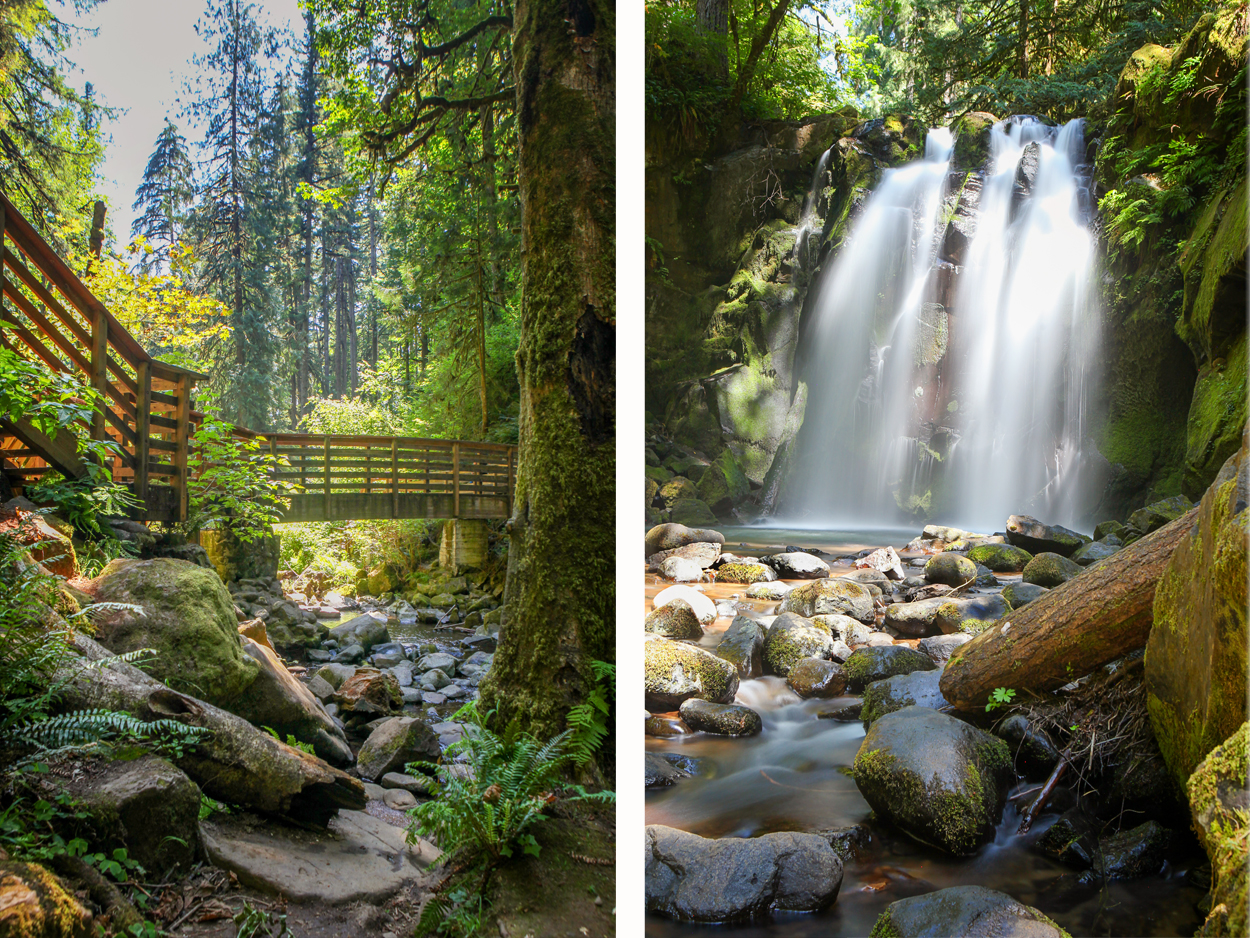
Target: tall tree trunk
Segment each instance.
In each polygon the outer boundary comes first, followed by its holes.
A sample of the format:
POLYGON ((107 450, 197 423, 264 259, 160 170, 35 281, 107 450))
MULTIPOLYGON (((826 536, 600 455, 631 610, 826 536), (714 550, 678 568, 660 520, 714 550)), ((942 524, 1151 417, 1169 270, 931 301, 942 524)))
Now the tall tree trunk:
MULTIPOLYGON (((729 0, 697 0, 696 5, 697 21, 701 29, 723 38, 727 36, 729 27, 729 0)), ((727 78, 728 73, 728 61, 726 48, 722 46, 718 51, 717 58, 721 79, 727 78)))
MULTIPOLYGON (((514 719, 540 737, 564 730, 569 709, 586 701, 596 682, 591 661, 615 661, 614 579, 615 443, 615 164, 615 6, 607 0, 571 0, 567 5, 518 0, 514 13, 513 42, 519 145, 519 185, 522 202, 522 304, 517 362, 520 391, 519 462, 510 537, 504 620, 492 671, 481 687, 484 707, 502 728, 514 719), (565 547, 572 540, 580 546, 572 557, 565 547)), ((608 780, 614 775, 614 714, 608 719, 609 736, 597 755, 597 769, 608 780)))
MULTIPOLYGON (((242 212, 243 208, 240 156, 239 123, 239 67, 240 63, 238 7, 232 5, 232 74, 229 92, 230 151, 229 158, 231 218, 230 216, 232 287, 232 310, 235 332, 236 367, 241 381, 247 358, 246 347, 247 339, 244 320, 243 252, 242 212)), ((241 384, 237 391, 236 423, 244 424, 244 396, 241 384)))
POLYGON ((495 145, 493 106, 488 104, 481 111, 481 126, 485 204, 486 208, 487 242, 487 254, 489 269, 489 289, 492 307, 497 311, 502 305, 499 256, 498 218, 497 155, 495 145))
POLYGON ((347 381, 351 397, 356 398, 358 383, 358 354, 357 307, 355 266, 350 255, 344 259, 346 279, 346 317, 349 333, 348 338, 347 381))
POLYGON ((769 15, 764 27, 753 42, 746 61, 740 68, 732 94, 729 107, 729 114, 735 114, 749 85, 752 80, 760 58, 782 22, 789 8, 790 0, 778 0, 769 15))
POLYGON ((476 321, 476 347, 478 362, 480 402, 481 406, 481 436, 485 438, 488 425, 488 404, 486 342, 485 289, 481 240, 479 236, 477 240, 476 287, 477 310, 476 321))
POLYGON ((1019 0, 1019 24, 1018 28, 1019 52, 1019 59, 1018 78, 1025 79, 1029 78, 1029 52, 1028 48, 1029 32, 1029 0, 1019 0))
MULTIPOLYGON (((310 375, 310 322, 313 312, 313 277, 312 266, 315 231, 315 202, 306 194, 302 199, 303 270, 296 330, 298 363, 297 406, 301 421, 307 411, 310 375)), ((310 189, 315 181, 316 157, 316 92, 317 56, 314 15, 311 10, 305 10, 306 39, 306 56, 300 90, 300 120, 303 132, 303 147, 301 171, 301 179, 310 189)))

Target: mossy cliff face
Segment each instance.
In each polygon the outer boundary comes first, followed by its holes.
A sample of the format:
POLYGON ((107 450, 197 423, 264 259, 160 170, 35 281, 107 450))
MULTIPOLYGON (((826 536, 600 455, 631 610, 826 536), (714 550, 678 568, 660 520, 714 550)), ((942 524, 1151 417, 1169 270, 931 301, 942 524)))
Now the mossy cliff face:
POLYGON ((1229 3, 1203 17, 1172 49, 1148 44, 1133 54, 1121 74, 1095 163, 1106 253, 1103 286, 1105 370, 1101 412, 1094 414, 1094 439, 1111 468, 1099 515, 1121 517, 1142 504, 1179 493, 1197 499, 1238 445, 1246 421, 1245 260, 1247 250, 1244 133, 1245 81, 1238 76, 1245 62, 1244 10, 1229 3))
POLYGON ((804 420, 805 386, 794 374, 806 290, 831 246, 837 246, 882 168, 915 158, 922 152, 923 128, 909 119, 889 118, 863 123, 848 113, 743 127, 730 153, 692 152, 655 128, 649 128, 647 187, 647 410, 664 421, 674 440, 714 456, 728 447, 752 484, 763 485, 778 452, 786 448, 804 420), (798 226, 817 165, 822 169, 810 227, 798 226))
POLYGON ((1154 603, 1154 622, 1146 649, 1145 676, 1151 720, 1163 757, 1178 786, 1182 789, 1201 760, 1246 721, 1247 711, 1247 541, 1250 524, 1250 455, 1244 438, 1242 449, 1228 461, 1200 503, 1197 522, 1191 535, 1178 544, 1157 586, 1154 603))
POLYGON ((1247 908, 1247 867, 1250 862, 1250 839, 1246 836, 1250 817, 1247 812, 1247 750, 1250 725, 1243 723, 1239 730, 1207 756, 1189 779, 1188 792, 1194 827, 1211 861, 1212 871, 1211 910, 1199 935, 1220 938, 1246 935, 1250 923, 1247 908))

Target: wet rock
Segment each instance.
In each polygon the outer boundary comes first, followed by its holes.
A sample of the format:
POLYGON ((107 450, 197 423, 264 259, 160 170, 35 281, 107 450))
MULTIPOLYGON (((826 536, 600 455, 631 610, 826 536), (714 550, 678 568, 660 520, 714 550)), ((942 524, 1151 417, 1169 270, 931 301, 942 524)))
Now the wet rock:
POLYGON ((1046 778, 1058 763, 1060 754, 1046 733, 1033 727, 1028 718, 1021 714, 1013 714, 1000 722, 994 729, 994 734, 1008 743, 1013 759, 1013 765, 1018 774, 1031 778, 1046 778))
POLYGON ((392 674, 371 668, 360 668, 340 686, 333 699, 343 713, 361 722, 395 713, 402 705, 402 694, 398 682, 392 674))
POLYGON ((1190 777, 1187 787, 1193 826, 1211 861, 1212 869, 1211 909, 1201 935, 1247 935, 1247 870, 1250 857, 1250 840, 1246 835, 1250 796, 1246 786, 1250 724, 1243 723, 1239 730, 1222 744, 1211 751, 1190 777))
POLYGON ((968 855, 994 836, 994 826, 1000 818, 1012 772, 1007 747, 1002 741, 955 718, 923 707, 909 707, 877 718, 868 730, 854 761, 855 783, 873 810, 917 840, 956 855, 968 855))
POLYGON ((1114 520, 1101 522, 1095 527, 1093 535, 1095 541, 1100 541, 1109 536, 1115 536, 1121 539, 1125 526, 1119 522, 1114 520))
POLYGON ((1059 554, 1050 552, 1042 552, 1035 555, 1026 567, 1023 573, 1024 582, 1049 588, 1058 586, 1080 574, 1083 568, 1068 558, 1059 554))
POLYGON ((765 638, 762 652, 764 671, 783 677, 788 675, 792 666, 800 659, 810 657, 827 658, 832 650, 833 637, 828 627, 794 613, 788 612, 777 617, 770 626, 765 638))
POLYGON ((353 644, 361 644, 366 654, 376 645, 390 642, 391 638, 386 627, 386 617, 379 613, 366 613, 331 629, 329 634, 341 647, 353 644))
POLYGON ((939 666, 948 661, 955 648, 971 640, 972 636, 966 633, 955 633, 925 637, 918 643, 917 650, 926 655, 939 666))
MULTIPOLYGON (((980 168, 991 155, 991 129, 998 119, 994 115, 987 112, 974 111, 961 116, 952 125, 951 129, 955 137, 954 148, 952 154, 952 167, 961 170, 975 170, 980 168)), ((972 174, 968 180, 977 179, 976 174, 972 174)))
POLYGON ((718 735, 733 736, 755 736, 762 730, 762 722, 758 713, 745 706, 733 704, 718 704, 694 698, 683 701, 679 709, 680 716, 685 724, 695 730, 718 735))
POLYGON ((841 641, 853 646, 867 643, 872 629, 860 622, 847 616, 835 615, 822 615, 813 617, 812 621, 819 626, 828 628, 835 641, 841 641))
POLYGON ((357 756, 357 769, 363 778, 380 779, 388 773, 402 771, 408 763, 424 761, 437 762, 442 753, 436 735, 424 719, 412 717, 398 717, 385 721, 372 732, 361 747, 357 756))
POLYGON ((645 538, 647 556, 663 551, 675 549, 700 542, 724 544, 724 537, 717 531, 708 529, 690 528, 680 523, 667 523, 655 526, 648 531, 645 538))
POLYGON ((878 919, 872 931, 873 938, 949 938, 954 935, 963 938, 1067 938, 1067 933, 1040 911, 1017 901, 1007 894, 979 886, 957 886, 891 902, 878 919))
POLYGON ((945 633, 963 632, 977 634, 1010 610, 998 593, 960 598, 941 597, 913 602, 892 604, 887 607, 883 625, 892 628, 909 637, 920 637, 945 633))
POLYGON ((776 582, 766 582, 752 583, 745 593, 747 599, 781 601, 792 588, 791 584, 778 581, 776 582))
POLYGON ((1035 849, 1041 854, 1075 869, 1084 870, 1092 867, 1097 851, 1097 828, 1093 821, 1078 808, 1072 808, 1065 812, 1042 835, 1035 843, 1035 849))
POLYGON ((1103 878, 1113 880, 1138 878, 1156 873, 1162 866, 1172 842, 1171 832, 1155 821, 1151 820, 1139 826, 1100 841, 1098 854, 1090 872, 1083 879, 1092 880, 1103 878))
POLYGON ((801 698, 832 698, 840 696, 845 692, 847 681, 845 671, 839 664, 818 658, 807 657, 799 660, 793 664, 785 681, 801 698))
POLYGON ((422 673, 437 669, 448 675, 456 674, 457 660, 453 655, 441 652, 434 652, 423 656, 415 662, 413 667, 415 672, 422 673))
POLYGON ((665 579, 677 582, 697 582, 701 580, 703 575, 703 569, 696 561, 681 557, 671 556, 661 562, 659 572, 665 579))
POLYGON ((656 553, 648 558, 648 563, 653 566, 660 564, 669 557, 679 557, 697 562, 702 569, 712 566, 721 555, 721 544, 710 542, 695 542, 681 547, 656 553))
POLYGON ((968 558, 952 552, 946 552, 933 557, 926 562, 924 576, 929 583, 939 583, 955 587, 975 581, 977 575, 976 564, 968 558))
POLYGON ((644 758, 645 785, 647 789, 667 787, 684 778, 690 777, 690 774, 668 760, 661 755, 653 752, 646 752, 644 758))
POLYGON ((671 738, 683 735, 687 735, 692 731, 681 719, 655 715, 647 715, 645 722, 645 735, 660 738, 671 738))
POLYGON ((916 671, 933 671, 937 667, 928 656, 905 646, 892 644, 887 646, 873 646, 856 649, 844 665, 848 678, 848 686, 852 692, 860 692, 869 684, 891 677, 916 671))
POLYGON ((700 525, 713 524, 717 522, 717 517, 710 507, 702 500, 695 498, 679 498, 673 504, 668 515, 677 523, 693 525, 700 525))
POLYGON ((862 702, 858 701, 829 711, 823 711, 817 714, 819 719, 831 719, 840 722, 857 722, 861 719, 862 707, 862 702))
POLYGON ((914 672, 895 676, 871 683, 863 690, 861 718, 866 728, 882 716, 910 706, 924 707, 935 710, 947 706, 947 702, 942 696, 939 688, 940 670, 914 672))
POLYGON ((982 565, 994 572, 1013 573, 1022 571, 1033 556, 1028 551, 1011 544, 986 544, 969 549, 967 556, 969 560, 982 565))
POLYGON ((1090 539, 1078 533, 1056 525, 1048 525, 1028 515, 1011 515, 1007 521, 1006 534, 1009 542, 1035 555, 1041 552, 1054 553, 1067 558, 1090 539))
POLYGON ((697 646, 656 637, 647 637, 644 648, 645 691, 648 708, 662 711, 676 709, 685 700, 694 697, 718 703, 731 703, 738 688, 739 680, 737 669, 728 662, 697 646))
POLYGON ((829 572, 828 563, 807 552, 799 551, 779 553, 760 558, 776 571, 777 575, 783 579, 815 579, 827 577, 829 572))
POLYGON ((666 588, 656 595, 653 600, 653 609, 657 609, 676 599, 683 599, 693 610, 701 625, 706 626, 711 624, 716 618, 716 607, 712 600, 703 592, 692 587, 679 585, 666 588))
POLYGON ((1194 507, 1194 503, 1181 494, 1159 501, 1133 512, 1128 519, 1128 525, 1146 535, 1183 515, 1194 507))
POLYGON ((755 620, 745 616, 736 616, 716 647, 715 654, 733 665, 741 679, 748 679, 761 676, 763 672, 763 650, 765 642, 766 630, 755 620))
POLYGON ((845 641, 835 638, 830 651, 830 659, 835 662, 840 663, 845 662, 854 651, 845 641))
POLYGON ((889 595, 894 588, 895 584, 889 577, 874 569, 859 569, 844 575, 841 579, 863 585, 871 590, 876 589, 880 595, 889 595))
POLYGON ((708 839, 670 828, 654 825, 646 827, 645 889, 647 910, 684 921, 725 922, 748 919, 773 911, 814 911, 833 903, 842 882, 842 862, 826 840, 816 834, 774 833, 752 838, 708 839))
POLYGON ((1012 584, 1005 587, 1001 594, 1012 610, 1016 610, 1039 598, 1047 592, 1047 588, 1036 584, 1020 582, 1022 583, 1012 584))
POLYGON ((763 563, 741 562, 722 564, 717 569, 717 580, 722 582, 743 583, 767 582, 777 579, 777 573, 769 566, 763 563))
POLYGON ((1083 546, 1073 553, 1071 559, 1080 566, 1088 566, 1112 556, 1119 550, 1120 545, 1095 541, 1083 546))
POLYGON ((885 547, 873 551, 855 560, 855 567, 861 570, 873 571, 888 580, 902 580, 905 575, 899 556, 893 547, 885 547))
POLYGON ((689 603, 683 599, 677 599, 648 613, 643 630, 668 638, 697 640, 703 636, 703 629, 689 603))
POLYGON ((875 620, 872 595, 864 585, 842 578, 824 578, 797 586, 788 593, 782 603, 781 611, 795 613, 806 618, 829 614, 842 614, 871 625, 875 620))

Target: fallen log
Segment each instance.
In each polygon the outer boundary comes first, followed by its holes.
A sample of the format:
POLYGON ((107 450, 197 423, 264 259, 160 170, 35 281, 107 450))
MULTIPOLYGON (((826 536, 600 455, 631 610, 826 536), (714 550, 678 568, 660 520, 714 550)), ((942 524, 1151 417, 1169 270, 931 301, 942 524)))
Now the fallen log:
POLYGON ((1153 604, 1156 585, 1175 547, 1190 533, 1197 518, 1197 508, 1119 551, 999 621, 967 643, 955 649, 940 680, 941 695, 959 710, 981 710, 996 687, 1035 692, 1050 692, 1146 643, 1153 619, 1153 604))
POLYGON ((204 739, 172 761, 198 784, 202 791, 213 799, 284 817, 301 824, 324 828, 339 809, 363 810, 367 799, 361 782, 312 755, 285 744, 237 716, 198 699, 174 691, 130 665, 120 662, 86 667, 87 662, 98 662, 113 655, 106 649, 86 636, 75 635, 72 646, 83 657, 58 672, 60 709, 67 711, 97 708, 125 712, 147 722, 165 719, 209 730, 204 739))

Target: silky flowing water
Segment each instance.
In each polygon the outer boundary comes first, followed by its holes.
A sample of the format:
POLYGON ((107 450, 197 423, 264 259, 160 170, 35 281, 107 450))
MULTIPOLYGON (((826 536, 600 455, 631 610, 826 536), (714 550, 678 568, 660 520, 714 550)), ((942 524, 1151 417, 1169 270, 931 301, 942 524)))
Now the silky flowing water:
MULTIPOLYGON (((813 914, 777 914, 750 924, 699 926, 650 915, 646 932, 649 938, 682 938, 712 932, 730 933, 737 938, 866 937, 885 905, 898 899, 956 885, 979 885, 1002 891, 1045 912, 1075 936, 1177 936, 1193 934, 1203 920, 1196 908, 1207 892, 1189 879, 1192 870, 1206 862, 1201 850, 1193 849, 1189 862, 1142 879, 1086 886, 1078 883, 1078 873, 1030 849, 1071 802, 1060 799, 1041 816, 1028 836, 1015 834, 1021 817, 1016 802, 1008 802, 994 840, 969 858, 953 857, 909 839, 902 832, 868 821, 871 810, 848 773, 865 733, 861 723, 821 719, 819 715, 856 701, 857 697, 802 701, 779 678, 770 676, 741 683, 736 701, 760 712, 764 731, 754 738, 728 738, 698 732, 671 738, 646 737, 647 751, 678 754, 698 760, 698 775, 646 793, 646 823, 666 825, 709 837, 748 837, 776 831, 823 831, 866 823, 872 839, 856 860, 847 863, 839 896, 830 908, 813 914)), ((763 527, 725 527, 727 552, 760 555, 789 544, 816 545, 833 557, 871 547, 905 543, 896 528, 822 532, 763 527)), ((734 602, 741 614, 768 617, 778 604, 743 600, 745 585, 718 583, 703 588, 718 603, 734 602)), ((701 645, 714 649, 733 617, 722 615, 706 630, 701 645)), ((670 584, 652 575, 646 576, 647 609, 656 593, 670 584)), ((1011 794, 1038 787, 1038 783, 1019 782, 1011 794)), ((850 568, 832 566, 834 576, 850 568)))

